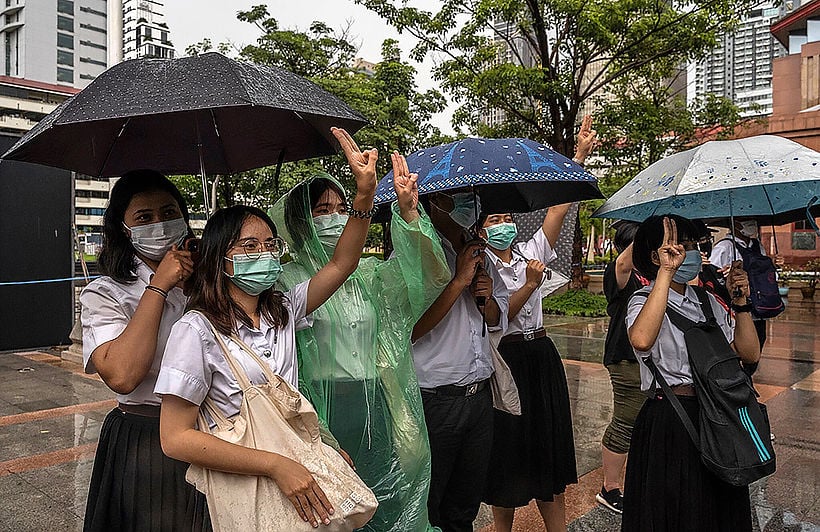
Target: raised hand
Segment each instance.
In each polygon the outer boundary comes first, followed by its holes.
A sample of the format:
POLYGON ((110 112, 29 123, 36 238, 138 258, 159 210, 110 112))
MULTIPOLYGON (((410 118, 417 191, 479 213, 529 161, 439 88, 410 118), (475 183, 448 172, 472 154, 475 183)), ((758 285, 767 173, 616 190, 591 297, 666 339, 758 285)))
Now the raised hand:
POLYGON ((743 263, 740 259, 732 263, 726 277, 727 287, 733 299, 732 302, 737 305, 744 305, 747 299, 750 295, 750 287, 747 273, 743 268, 743 263))
POLYGON ((479 265, 484 263, 484 243, 475 241, 465 245, 458 254, 456 260, 456 272, 454 280, 461 284, 462 287, 468 287, 472 282, 479 265))
POLYGON ((482 269, 478 270, 470 286, 470 290, 474 298, 478 298, 483 297, 485 302, 493 295, 493 279, 482 269))
POLYGON ((410 173, 404 156, 395 151, 391 155, 391 160, 393 168, 393 182, 397 197, 399 209, 402 217, 405 221, 410 222, 418 217, 417 207, 418 203, 418 175, 410 173))
POLYGON ((591 114, 587 114, 584 118, 576 140, 576 149, 574 159, 576 162, 583 163, 586 158, 594 147, 597 134, 595 130, 592 129, 592 122, 593 118, 591 114))
POLYGON ((684 261, 686 252, 683 246, 678 243, 678 238, 676 224, 674 220, 664 216, 663 222, 664 228, 664 234, 662 243, 657 252, 659 264, 659 269, 673 275, 684 261))
POLYGON ((362 195, 371 197, 374 195, 377 183, 376 174, 376 163, 378 159, 378 152, 375 148, 362 151, 348 132, 341 128, 332 127, 331 131, 338 141, 344 153, 348 163, 355 178, 357 187, 357 192, 362 195))
POLYGON ((167 292, 176 286, 182 287, 184 282, 192 275, 193 269, 193 260, 189 251, 179 250, 175 244, 165 255, 159 265, 150 283, 167 292))
POLYGON ((543 282, 544 274, 546 267, 542 262, 534 259, 528 261, 526 272, 526 283, 532 286, 538 287, 543 282))

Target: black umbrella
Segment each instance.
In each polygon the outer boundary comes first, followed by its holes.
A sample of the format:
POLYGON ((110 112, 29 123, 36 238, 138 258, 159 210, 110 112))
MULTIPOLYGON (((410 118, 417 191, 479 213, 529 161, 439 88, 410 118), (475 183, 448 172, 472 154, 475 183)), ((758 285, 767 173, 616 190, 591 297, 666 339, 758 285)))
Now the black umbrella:
POLYGON ((223 174, 239 172, 268 165, 335 153, 336 142, 330 131, 331 126, 343 127, 352 133, 366 125, 366 119, 339 99, 308 80, 283 69, 235 61, 217 53, 177 59, 142 59, 123 62, 106 71, 79 93, 62 104, 17 142, 2 158, 60 167, 93 176, 117 176, 136 168, 151 168, 169 175, 198 173, 223 174))

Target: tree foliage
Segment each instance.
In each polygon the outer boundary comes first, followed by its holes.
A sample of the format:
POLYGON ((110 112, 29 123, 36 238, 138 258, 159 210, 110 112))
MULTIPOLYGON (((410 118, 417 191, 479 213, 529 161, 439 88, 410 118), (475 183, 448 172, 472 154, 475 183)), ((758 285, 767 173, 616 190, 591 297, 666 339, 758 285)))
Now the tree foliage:
MULTIPOLYGON (((373 66, 356 61, 358 49, 347 27, 336 31, 323 22, 315 21, 306 30, 283 28, 264 5, 257 5, 246 11, 238 11, 237 18, 258 28, 260 34, 255 43, 237 48, 223 43, 216 48, 222 53, 234 53, 241 60, 284 68, 307 78, 341 99, 368 119, 369 125, 354 135, 359 146, 379 148, 378 174, 383 175, 389 171, 389 153, 396 150, 404 154, 424 146, 450 141, 429 123, 433 115, 443 110, 446 103, 442 94, 435 90, 419 92, 415 84, 416 70, 403 60, 397 41, 389 39, 383 42, 381 60, 373 66)), ((310 160, 283 164, 279 179, 275 177, 275 166, 217 177, 217 206, 226 206, 241 202, 266 207, 295 184, 323 170, 337 177, 346 187, 353 189, 354 183, 342 154, 310 160)), ((196 207, 203 203, 199 178, 186 178, 176 180, 196 207)), ((192 55, 213 50, 211 40, 205 39, 185 50, 192 55)))

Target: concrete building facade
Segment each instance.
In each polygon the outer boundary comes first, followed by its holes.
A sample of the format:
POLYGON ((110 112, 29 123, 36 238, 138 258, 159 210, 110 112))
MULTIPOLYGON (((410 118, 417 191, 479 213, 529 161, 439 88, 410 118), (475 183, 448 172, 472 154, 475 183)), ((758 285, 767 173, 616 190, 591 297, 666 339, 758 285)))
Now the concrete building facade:
POLYGON ((0 55, 0 74, 11 77, 81 88, 86 86, 108 67, 107 56, 107 31, 108 23, 106 0, 18 0, 5 0, 5 6, 0 13, 0 45, 3 51, 0 55))
POLYGON ((156 0, 122 0, 122 19, 123 59, 131 59, 147 57, 170 59, 176 55, 170 37, 170 32, 163 13, 164 3, 156 0))
POLYGON ((740 107, 742 117, 765 116, 772 113, 772 63, 774 59, 785 54, 785 49, 772 36, 769 30, 770 25, 779 15, 779 3, 773 0, 767 0, 745 14, 735 33, 719 35, 719 44, 701 61, 689 63, 688 70, 687 100, 690 104, 708 94, 712 94, 728 98, 740 107))

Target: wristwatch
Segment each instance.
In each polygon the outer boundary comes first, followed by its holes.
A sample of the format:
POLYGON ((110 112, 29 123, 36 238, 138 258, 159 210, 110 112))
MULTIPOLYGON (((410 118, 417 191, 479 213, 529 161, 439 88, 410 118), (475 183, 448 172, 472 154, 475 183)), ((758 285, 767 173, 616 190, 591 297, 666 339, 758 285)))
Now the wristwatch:
POLYGON ((738 305, 734 303, 730 303, 730 308, 736 313, 742 313, 746 312, 749 313, 753 311, 753 305, 750 298, 746 298, 746 303, 742 305, 738 305))

